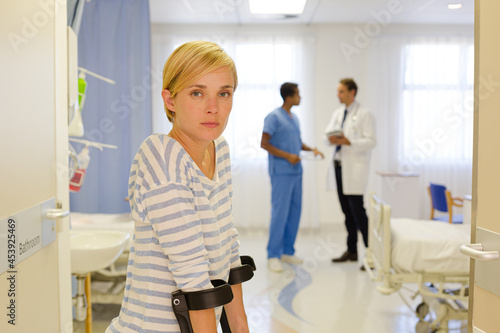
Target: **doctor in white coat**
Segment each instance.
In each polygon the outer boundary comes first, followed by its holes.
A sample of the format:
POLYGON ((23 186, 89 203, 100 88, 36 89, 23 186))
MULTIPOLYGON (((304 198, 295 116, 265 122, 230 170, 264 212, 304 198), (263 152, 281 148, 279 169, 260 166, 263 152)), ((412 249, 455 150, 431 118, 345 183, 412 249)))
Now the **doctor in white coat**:
POLYGON ((347 242, 347 250, 338 258, 331 259, 334 262, 357 261, 358 257, 357 250, 358 230, 361 232, 365 246, 368 246, 368 220, 364 206, 363 197, 368 179, 371 150, 376 146, 374 119, 373 115, 355 100, 358 88, 353 79, 341 79, 337 89, 339 101, 344 105, 333 112, 330 122, 325 130, 326 144, 333 147, 332 165, 334 169, 338 195, 341 207, 345 217, 345 225, 348 233, 347 242))

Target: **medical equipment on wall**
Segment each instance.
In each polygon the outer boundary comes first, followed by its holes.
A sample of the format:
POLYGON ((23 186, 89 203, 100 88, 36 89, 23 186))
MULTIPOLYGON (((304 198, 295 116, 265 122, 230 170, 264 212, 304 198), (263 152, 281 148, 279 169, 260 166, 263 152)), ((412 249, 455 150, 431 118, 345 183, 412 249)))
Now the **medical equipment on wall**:
POLYGON ((69 130, 69 136, 76 136, 80 137, 84 135, 84 130, 82 118, 81 113, 84 105, 86 89, 87 83, 84 76, 83 77, 79 77, 78 82, 78 102, 73 102, 74 111, 72 120, 70 122, 68 132, 69 130))
POLYGON ((85 173, 90 161, 89 149, 86 145, 77 156, 79 163, 79 167, 75 171, 73 176, 69 182, 70 191, 76 192, 80 191, 84 179, 85 173))
POLYGON ((99 143, 86 140, 77 139, 73 138, 69 138, 70 141, 84 144, 85 145, 80 152, 81 153, 76 153, 76 151, 71 144, 69 153, 71 158, 70 163, 69 169, 70 177, 69 185, 70 191, 75 192, 79 192, 84 182, 86 171, 90 162, 89 147, 99 148, 102 152, 103 148, 109 148, 116 149, 117 146, 106 144, 99 143))
POLYGON ((87 85, 86 75, 89 75, 101 80, 110 84, 115 84, 115 81, 112 80, 90 71, 82 67, 78 67, 79 74, 78 76, 77 95, 77 99, 71 96, 76 94, 70 92, 70 96, 69 100, 70 104, 69 115, 69 136, 80 137, 84 136, 84 129, 82 117, 82 110, 85 102, 87 85))

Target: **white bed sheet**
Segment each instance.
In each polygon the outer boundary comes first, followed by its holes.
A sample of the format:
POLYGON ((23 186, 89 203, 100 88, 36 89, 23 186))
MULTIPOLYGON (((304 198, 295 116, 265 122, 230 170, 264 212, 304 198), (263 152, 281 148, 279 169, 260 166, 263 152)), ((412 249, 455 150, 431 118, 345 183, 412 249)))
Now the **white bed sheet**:
POLYGON ((440 221, 423 220, 419 220, 404 218, 391 218, 391 232, 392 254, 391 258, 393 268, 400 273, 446 272, 462 272, 467 274, 469 271, 469 258, 460 253, 459 247, 464 244, 470 243, 470 225, 456 224, 451 224, 440 221))
POLYGON ((92 214, 72 212, 70 214, 70 221, 71 229, 78 230, 103 230, 120 231, 129 233, 130 235, 128 242, 125 248, 125 251, 129 251, 134 233, 134 221, 130 218, 129 213, 115 214, 92 214))

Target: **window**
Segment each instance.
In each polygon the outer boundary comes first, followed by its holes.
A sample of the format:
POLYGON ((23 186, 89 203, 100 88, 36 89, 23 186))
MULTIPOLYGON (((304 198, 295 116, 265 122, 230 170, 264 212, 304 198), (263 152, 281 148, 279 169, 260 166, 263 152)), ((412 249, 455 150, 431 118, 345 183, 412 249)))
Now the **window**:
POLYGON ((234 163, 243 160, 267 159, 267 152, 260 148, 260 143, 264 118, 275 108, 280 106, 283 102, 278 90, 282 83, 288 81, 299 82, 294 75, 294 65, 293 61, 294 49, 292 44, 269 43, 237 43, 234 47, 234 59, 237 66, 239 83, 235 97, 233 109, 228 127, 224 135, 234 149, 232 155, 234 163))
POLYGON ((401 127, 400 163, 413 165, 426 164, 451 164, 472 163, 473 117, 474 52, 472 44, 464 43, 451 43, 417 43, 406 45, 403 49, 403 61, 404 67, 401 127))

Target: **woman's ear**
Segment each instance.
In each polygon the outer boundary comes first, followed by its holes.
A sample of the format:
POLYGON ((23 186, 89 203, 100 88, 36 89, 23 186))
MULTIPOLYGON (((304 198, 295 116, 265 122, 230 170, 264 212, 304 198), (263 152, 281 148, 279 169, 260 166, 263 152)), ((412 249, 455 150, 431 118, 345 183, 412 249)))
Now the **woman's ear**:
POLYGON ((164 101, 165 106, 171 111, 175 111, 174 100, 171 95, 171 93, 169 90, 165 89, 163 89, 161 94, 164 101))

